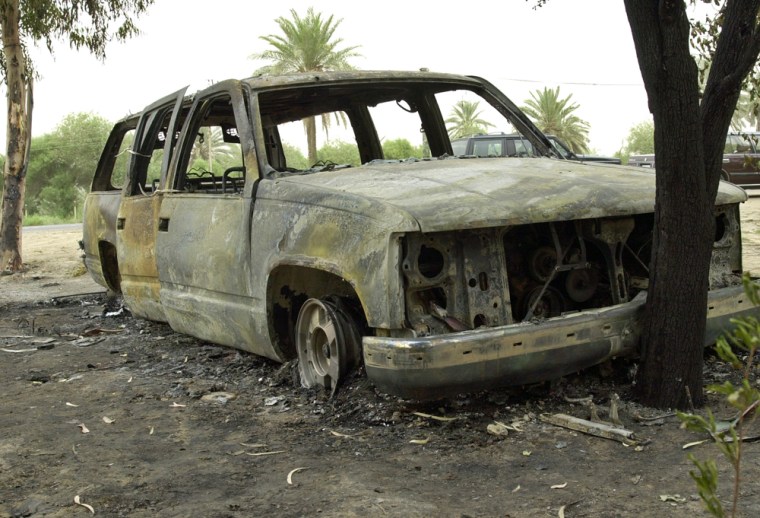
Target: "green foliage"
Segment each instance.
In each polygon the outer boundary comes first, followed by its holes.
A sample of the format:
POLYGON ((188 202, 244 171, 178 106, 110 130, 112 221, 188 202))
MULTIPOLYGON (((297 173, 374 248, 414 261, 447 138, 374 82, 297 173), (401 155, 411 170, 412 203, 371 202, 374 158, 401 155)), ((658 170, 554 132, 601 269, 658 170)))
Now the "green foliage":
POLYGON ((303 18, 293 9, 289 10, 293 20, 282 17, 275 19, 283 35, 271 35, 261 36, 260 39, 268 43, 271 49, 251 55, 252 59, 268 61, 273 63, 257 70, 256 74, 280 74, 298 72, 339 70, 349 70, 354 68, 347 62, 350 58, 360 56, 354 51, 359 47, 355 46, 338 49, 343 42, 341 38, 334 38, 334 34, 343 19, 334 20, 332 14, 324 20, 321 13, 317 13, 310 7, 303 18))
POLYGON ((27 213, 63 217, 81 213, 84 192, 88 190, 101 153, 113 124, 98 115, 87 113, 68 114, 53 132, 33 139, 27 172, 25 209, 27 213))
POLYGON ((629 132, 626 138, 624 145, 619 154, 624 163, 627 163, 630 156, 634 155, 649 154, 654 154, 654 125, 652 121, 643 121, 630 128, 629 132))
MULTIPOLYGON (((134 19, 145 12, 154 0, 107 0, 97 1, 65 0, 13 0, 19 2, 20 16, 19 36, 23 46, 26 41, 43 41, 49 52, 53 53, 53 41, 66 41, 74 50, 87 49, 99 59, 104 59, 106 46, 113 39, 123 41, 139 33, 134 19)), ((0 47, 0 67, 5 78, 5 61, 3 51, 0 47)), ((28 70, 34 70, 25 47, 24 55, 27 59, 28 70)))
POLYGON ((81 219, 73 215, 64 218, 56 216, 45 216, 37 214, 29 215, 24 218, 24 227, 31 226, 54 225, 63 224, 80 223, 81 219))
POLYGON ((479 134, 483 134, 487 132, 487 128, 495 126, 492 123, 480 118, 481 111, 478 111, 479 103, 475 101, 460 100, 453 107, 449 117, 445 121, 450 139, 456 139, 479 134))
POLYGON ((423 146, 413 146, 407 139, 401 138, 384 141, 382 145, 384 159, 404 159, 412 157, 419 158, 423 157, 423 146))
POLYGON ((698 473, 691 471, 690 475, 695 482, 697 486, 699 496, 708 512, 714 516, 719 517, 726 516, 723 507, 717 495, 718 483, 717 463, 713 460, 699 461, 691 454, 687 457, 692 461, 699 471, 698 473))
MULTIPOLYGON (((733 502, 730 516, 735 516, 737 512, 741 473, 742 447, 743 430, 748 423, 757 417, 757 410, 760 405, 760 391, 751 385, 750 377, 758 347, 760 347, 760 323, 756 317, 747 317, 732 320, 736 327, 731 333, 718 339, 715 349, 721 359, 743 374, 741 383, 737 385, 727 381, 720 385, 710 385, 708 389, 725 397, 726 402, 738 410, 738 417, 727 423, 717 423, 711 412, 707 411, 707 417, 694 414, 682 413, 677 414, 686 429, 698 432, 707 433, 711 436, 722 455, 730 464, 734 472, 733 502), (746 355, 742 360, 735 351, 741 351, 746 355)), ((713 516, 720 517, 727 516, 718 496, 718 475, 715 460, 701 461, 689 454, 689 458, 699 472, 689 472, 697 486, 700 497, 705 507, 713 516)), ((756 306, 760 306, 760 287, 746 273, 743 279, 745 292, 750 301, 756 306)))
POLYGON ((291 168, 303 170, 309 168, 310 165, 307 159, 303 154, 300 149, 293 145, 283 142, 282 144, 287 166, 291 168))
POLYGON ((531 92, 531 99, 527 99, 521 108, 544 133, 556 136, 563 141, 576 153, 587 153, 588 147, 588 134, 590 127, 589 123, 573 114, 580 106, 571 102, 571 94, 560 100, 560 86, 554 89, 545 88, 531 92))
MULTIPOLYGON (((321 13, 317 13, 310 7, 303 18, 293 9, 289 10, 293 20, 282 17, 275 19, 283 35, 273 35, 261 36, 260 39, 268 43, 271 48, 259 53, 251 54, 251 59, 268 61, 272 63, 256 70, 254 74, 282 74, 318 71, 329 71, 352 70, 354 67, 348 63, 349 59, 361 55, 356 52, 357 46, 338 48, 344 41, 340 38, 335 38, 335 32, 343 19, 334 20, 332 14, 324 20, 321 13)), ((316 136, 316 126, 313 116, 303 120, 307 135, 309 161, 317 161, 316 136)), ((330 126, 329 114, 323 114, 321 118, 322 126, 326 133, 330 126)), ((346 124, 342 115, 336 115, 340 123, 346 124)))
POLYGON ((317 152, 317 157, 319 161, 327 163, 331 162, 335 164, 348 164, 353 166, 357 166, 361 165, 359 153, 356 144, 339 141, 326 142, 317 152))
MULTIPOLYGON (((221 174, 226 168, 235 165, 240 165, 242 158, 239 153, 236 158, 235 151, 239 151, 239 145, 237 150, 233 150, 233 145, 224 142, 223 135, 221 127, 210 127, 201 130, 191 152, 191 162, 194 168, 214 172, 221 174)), ((155 152, 154 157, 151 161, 151 166, 156 166, 159 174, 160 174, 161 157, 157 157, 155 152)))
MULTIPOLYGON (((719 39, 725 19, 727 2, 720 0, 712 0, 718 12, 710 11, 701 19, 691 19, 691 45, 695 52, 700 74, 700 89, 703 93, 711 71, 712 61, 716 54, 719 39)), ((760 69, 755 62, 754 69, 743 79, 741 92, 731 123, 732 130, 740 131, 746 127, 754 127, 755 131, 760 131, 760 69)), ((760 15, 755 21, 754 27, 755 33, 760 27, 760 15)), ((752 24, 748 24, 747 31, 752 30, 752 24)), ((691 0, 692 5, 697 0, 691 0)))

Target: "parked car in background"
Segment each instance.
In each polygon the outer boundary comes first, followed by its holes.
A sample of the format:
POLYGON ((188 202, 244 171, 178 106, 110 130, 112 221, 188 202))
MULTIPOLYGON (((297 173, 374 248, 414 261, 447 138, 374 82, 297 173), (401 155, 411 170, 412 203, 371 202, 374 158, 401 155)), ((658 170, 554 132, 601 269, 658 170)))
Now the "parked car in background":
MULTIPOLYGON (((723 159, 722 173, 721 177, 725 180, 745 188, 760 187, 760 132, 751 132, 747 133, 729 133, 726 138, 723 159)), ((632 155, 629 159, 628 165, 655 168, 655 157, 652 153, 643 155, 632 155)))
MULTIPOLYGON (((643 324, 654 221, 655 177, 651 172, 562 159, 554 146, 508 98, 487 81, 477 77, 421 72, 356 71, 268 76, 218 82, 188 97, 184 88, 150 104, 138 115, 117 124, 105 147, 85 202, 83 232, 84 261, 94 280, 118 293, 135 316, 168 323, 174 330, 283 362, 297 358, 303 385, 333 390, 360 363, 379 391, 416 399, 431 399, 497 385, 518 385, 556 378, 621 355, 636 355, 643 324), (489 158, 456 156, 444 118, 461 99, 479 103, 481 116, 503 127, 511 126, 521 133, 501 143, 522 150, 489 158), (303 124, 316 116, 347 123, 333 125, 329 135, 355 150, 356 165, 328 156, 313 165, 294 158, 293 149, 308 149, 303 124), (408 140, 411 155, 399 160, 384 157, 384 140, 408 140)), ((708 345, 738 316, 758 313, 743 292, 739 205, 748 198, 741 188, 722 182, 713 211, 718 231, 713 244, 705 341, 708 345)))
MULTIPOLYGON (((534 156, 534 152, 530 141, 520 134, 493 133, 489 134, 483 134, 452 140, 452 146, 455 156, 476 156, 480 157, 497 156, 521 157, 534 156)), ((584 162, 595 162, 620 165, 621 158, 575 154, 562 140, 552 135, 546 135, 557 154, 560 158, 584 162)))

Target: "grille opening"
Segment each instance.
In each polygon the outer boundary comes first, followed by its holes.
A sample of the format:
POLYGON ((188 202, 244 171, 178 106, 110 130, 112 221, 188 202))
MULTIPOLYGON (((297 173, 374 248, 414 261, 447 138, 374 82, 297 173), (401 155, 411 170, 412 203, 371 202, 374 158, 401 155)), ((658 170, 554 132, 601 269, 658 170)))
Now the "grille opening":
POLYGON ((437 249, 423 245, 421 246, 418 258, 418 269, 421 275, 429 279, 433 279, 440 275, 444 269, 445 263, 443 254, 437 249))

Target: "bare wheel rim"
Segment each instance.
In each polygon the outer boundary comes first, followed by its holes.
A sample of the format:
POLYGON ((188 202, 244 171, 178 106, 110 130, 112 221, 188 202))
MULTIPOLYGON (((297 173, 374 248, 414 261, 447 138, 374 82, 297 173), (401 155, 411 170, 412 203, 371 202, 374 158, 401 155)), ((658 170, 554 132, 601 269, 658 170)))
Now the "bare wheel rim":
POLYGON ((333 393, 350 369, 358 363, 359 336, 356 328, 348 315, 332 301, 308 299, 300 310, 296 325, 296 344, 299 361, 299 369, 303 386, 308 388, 320 386, 333 393))

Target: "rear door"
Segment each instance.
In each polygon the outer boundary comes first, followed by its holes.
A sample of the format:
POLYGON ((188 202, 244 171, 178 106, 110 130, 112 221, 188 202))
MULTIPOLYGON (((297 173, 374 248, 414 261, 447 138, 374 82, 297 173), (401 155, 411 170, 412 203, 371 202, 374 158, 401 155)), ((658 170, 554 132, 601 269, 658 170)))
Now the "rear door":
POLYGON ((260 175, 253 144, 248 102, 241 83, 237 81, 226 81, 197 94, 181 133, 181 140, 172 164, 170 175, 171 188, 166 194, 160 209, 157 243, 158 272, 161 280, 161 297, 168 322, 175 330, 215 342, 250 350, 258 354, 276 358, 269 344, 257 338, 255 329, 262 324, 254 318, 255 309, 262 311, 265 293, 252 294, 252 274, 250 264, 252 233, 253 190, 260 175))
POLYGON ((160 290, 155 251, 160 208, 163 200, 168 167, 176 140, 177 128, 182 121, 182 106, 185 89, 182 89, 145 108, 138 124, 127 177, 116 222, 117 244, 117 254, 121 277, 121 287, 124 299, 130 309, 135 315, 158 321, 166 320, 160 301, 160 290))
POLYGON ((118 269, 116 265, 116 223, 127 167, 128 152, 132 145, 139 116, 135 115, 117 122, 111 132, 99 160, 90 190, 85 199, 83 214, 83 245, 86 267, 95 281, 115 292, 120 290, 118 269))

